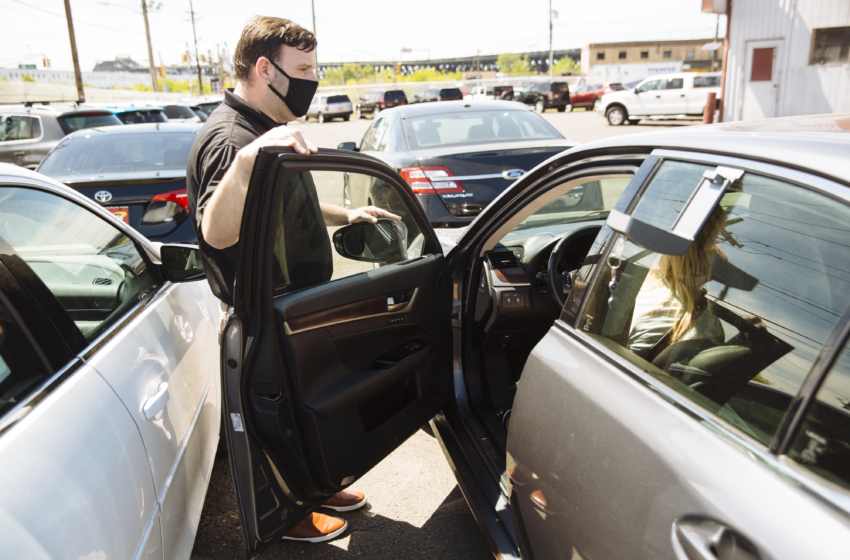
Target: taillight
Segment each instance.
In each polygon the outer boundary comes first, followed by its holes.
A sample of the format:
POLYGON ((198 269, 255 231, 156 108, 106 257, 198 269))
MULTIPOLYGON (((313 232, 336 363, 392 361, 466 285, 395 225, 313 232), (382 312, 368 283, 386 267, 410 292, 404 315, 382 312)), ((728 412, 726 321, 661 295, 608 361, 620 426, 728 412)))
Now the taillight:
POLYGON ((158 224, 172 222, 179 217, 184 217, 189 213, 187 193, 186 189, 182 189, 156 195, 152 198, 147 210, 142 217, 141 224, 146 225, 158 224))
POLYGON ((386 102, 383 100, 381 100, 380 103, 382 107, 382 108, 386 107, 386 102))
POLYGON ((553 97, 553 95, 551 91, 550 91, 548 92, 547 93, 547 99, 551 100, 553 97))
POLYGON ((325 111, 328 111, 329 110, 329 106, 326 105, 324 108, 325 111))
POLYGON ((402 168, 400 172, 402 176, 408 183, 415 194, 441 194, 458 193, 465 192, 460 182, 450 179, 453 175, 450 170, 444 167, 432 166, 430 167, 412 167, 402 168))

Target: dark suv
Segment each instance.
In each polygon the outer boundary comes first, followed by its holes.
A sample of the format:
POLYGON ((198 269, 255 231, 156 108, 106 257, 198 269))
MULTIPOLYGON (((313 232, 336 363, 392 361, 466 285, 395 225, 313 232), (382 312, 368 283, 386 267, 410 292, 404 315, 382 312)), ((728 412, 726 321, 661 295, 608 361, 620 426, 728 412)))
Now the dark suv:
POLYGON ((567 106, 570 102, 569 84, 565 82, 533 82, 525 85, 521 92, 515 93, 514 99, 534 107, 537 112, 541 113, 547 109, 556 107, 559 112, 565 111, 567 106))
POLYGON ((26 105, 0 107, 0 163, 9 163, 34 170, 50 150, 66 135, 78 130, 96 127, 103 127, 123 124, 111 110, 74 105, 26 105))
POLYGON ((463 92, 458 88, 428 88, 416 94, 412 103, 436 102, 441 101, 448 101, 463 100, 463 92))
POLYGON ((405 105, 409 103, 403 90, 386 90, 376 89, 370 91, 367 95, 359 99, 356 104, 355 113, 357 118, 364 118, 362 117, 369 114, 376 116, 381 110, 401 105, 405 105))

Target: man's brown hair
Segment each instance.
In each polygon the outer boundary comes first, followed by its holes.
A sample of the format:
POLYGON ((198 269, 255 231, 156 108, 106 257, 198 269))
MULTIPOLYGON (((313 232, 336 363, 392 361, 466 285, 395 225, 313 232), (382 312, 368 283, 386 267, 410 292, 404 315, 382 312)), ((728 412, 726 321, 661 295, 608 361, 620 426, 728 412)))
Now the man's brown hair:
POLYGON ((317 41, 313 33, 288 19, 273 17, 258 16, 249 21, 243 30, 234 52, 233 58, 234 72, 237 80, 247 84, 251 79, 251 70, 259 58, 264 57, 274 61, 277 57, 283 44, 308 52, 313 51, 317 45, 317 41))

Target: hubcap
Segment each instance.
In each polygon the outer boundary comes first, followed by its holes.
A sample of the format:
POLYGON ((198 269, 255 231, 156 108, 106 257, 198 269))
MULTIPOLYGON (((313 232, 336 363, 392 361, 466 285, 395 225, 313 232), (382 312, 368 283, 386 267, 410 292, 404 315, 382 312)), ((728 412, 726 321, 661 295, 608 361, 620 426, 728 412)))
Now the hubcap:
POLYGON ((609 121, 611 124, 618 125, 623 122, 624 116, 622 110, 616 108, 609 111, 609 121))

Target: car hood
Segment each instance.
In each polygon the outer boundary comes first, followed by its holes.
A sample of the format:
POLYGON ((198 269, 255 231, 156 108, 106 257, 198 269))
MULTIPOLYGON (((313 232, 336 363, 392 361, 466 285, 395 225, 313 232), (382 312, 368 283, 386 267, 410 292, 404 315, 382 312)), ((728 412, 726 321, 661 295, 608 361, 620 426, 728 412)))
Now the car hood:
POLYGON ((608 103, 612 101, 619 100, 623 100, 634 96, 633 90, 625 90, 615 91, 605 94, 601 98, 603 103, 608 103))

